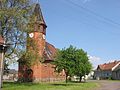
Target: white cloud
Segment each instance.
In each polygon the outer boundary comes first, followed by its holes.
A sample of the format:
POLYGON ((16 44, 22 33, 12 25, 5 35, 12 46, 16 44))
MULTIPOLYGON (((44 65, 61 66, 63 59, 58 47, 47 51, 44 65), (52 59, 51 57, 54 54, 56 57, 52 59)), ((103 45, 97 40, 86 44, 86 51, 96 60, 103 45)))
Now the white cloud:
POLYGON ((103 63, 102 59, 99 57, 88 55, 90 61, 93 65, 93 68, 96 69, 99 64, 103 63))

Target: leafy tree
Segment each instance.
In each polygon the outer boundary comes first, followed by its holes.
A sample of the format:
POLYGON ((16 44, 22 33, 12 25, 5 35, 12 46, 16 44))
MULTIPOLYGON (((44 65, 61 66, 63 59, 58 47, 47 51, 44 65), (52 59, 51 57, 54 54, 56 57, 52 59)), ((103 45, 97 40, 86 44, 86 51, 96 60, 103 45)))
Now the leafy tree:
POLYGON ((83 49, 77 49, 75 55, 76 53, 75 58, 75 75, 79 76, 80 80, 79 80, 81 83, 82 76, 86 76, 84 75, 89 74, 92 68, 92 65, 89 60, 86 52, 85 53, 83 49))
POLYGON ((74 63, 74 58, 75 60, 74 55, 74 54, 76 50, 77 49, 72 46, 70 46, 70 47, 65 49, 65 48, 61 50, 58 50, 58 52, 55 58, 55 61, 52 63, 55 64, 56 68, 55 66, 57 72, 61 72, 63 69, 65 71, 66 77, 66 84, 67 82, 68 76, 72 76, 74 73, 73 74, 74 70, 74 67, 73 69, 74 63))
POLYGON ((29 11, 31 7, 30 6, 30 1, 28 0, 0 0, 0 35, 4 38, 5 42, 6 43, 8 43, 12 44, 8 51, 7 50, 7 54, 6 57, 8 58, 12 58, 13 56, 13 59, 15 55, 12 55, 12 57, 9 57, 10 55, 14 53, 14 54, 18 55, 21 50, 22 48, 23 50, 23 46, 25 49, 25 40, 26 34, 24 33, 28 30, 27 26, 28 22, 29 18, 28 20, 29 11))
POLYGON ((80 77, 80 83, 83 75, 84 76, 90 72, 92 68, 92 66, 90 62, 89 61, 88 56, 87 58, 87 53, 85 52, 81 49, 77 49, 71 45, 71 46, 65 49, 65 48, 63 49, 58 51, 57 55, 56 55, 54 63, 56 67, 56 71, 59 72, 60 72, 64 69, 66 76, 66 84, 67 82, 67 77, 70 76, 70 77, 75 75, 80 77))
POLYGON ((5 43, 9 43, 11 44, 10 47, 7 52, 5 56, 6 58, 4 59, 10 62, 8 63, 10 63, 14 62, 16 57, 20 58, 22 55, 22 53, 21 52, 25 51, 26 47, 26 36, 27 38, 26 32, 30 32, 28 31, 32 30, 28 27, 28 23, 30 19, 31 13, 32 9, 31 11, 33 4, 30 2, 33 0, 0 0, 0 35, 4 38, 5 42, 5 43))
MULTIPOLYGON (((28 25, 30 13, 32 5, 30 2, 30 0, 0 0, 0 37, 1 35, 3 39, 4 37, 5 43, 10 43, 11 45, 10 47, 5 54, 5 59, 4 61, 5 63, 2 68, 4 68, 4 74, 8 72, 8 65, 16 60, 16 57, 21 57, 21 51, 25 49, 26 43, 26 32, 30 31, 29 30, 28 25)), ((0 86, 1 88, 2 84, 2 79, 1 79, 0 86)), ((2 74, 1 72, 0 77, 2 78, 2 74)))

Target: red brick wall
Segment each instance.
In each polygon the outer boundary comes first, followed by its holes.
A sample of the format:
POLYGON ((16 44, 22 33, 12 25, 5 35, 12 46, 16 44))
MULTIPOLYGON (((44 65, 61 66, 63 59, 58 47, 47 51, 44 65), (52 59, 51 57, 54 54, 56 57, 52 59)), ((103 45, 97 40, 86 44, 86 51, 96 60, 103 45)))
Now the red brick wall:
POLYGON ((65 78, 65 73, 63 72, 61 72, 61 74, 56 73, 54 67, 55 66, 49 63, 38 63, 40 64, 36 64, 36 65, 32 67, 33 73, 33 78, 35 81, 36 82, 46 82, 53 81, 64 80, 65 78))

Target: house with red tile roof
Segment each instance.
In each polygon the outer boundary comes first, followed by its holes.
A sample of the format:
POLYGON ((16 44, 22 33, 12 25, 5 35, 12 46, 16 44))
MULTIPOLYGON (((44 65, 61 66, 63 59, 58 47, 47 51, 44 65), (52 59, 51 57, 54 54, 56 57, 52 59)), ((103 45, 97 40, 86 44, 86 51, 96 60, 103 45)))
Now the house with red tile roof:
POLYGON ((35 45, 35 46, 37 49, 37 51, 33 50, 35 49, 31 47, 33 46, 26 46, 27 50, 31 50, 31 52, 35 52, 39 54, 39 56, 43 58, 44 60, 45 61, 41 62, 38 60, 36 60, 36 63, 29 68, 26 66, 24 62, 26 60, 19 59, 18 61, 19 65, 18 70, 18 76, 19 80, 21 79, 25 79, 35 82, 49 82, 56 81, 65 80, 65 75, 64 71, 60 73, 56 73, 54 68, 55 66, 50 63, 53 62, 55 54, 56 54, 57 50, 53 45, 47 42, 45 36, 46 38, 46 30, 47 26, 45 22, 42 14, 41 9, 39 4, 36 4, 33 9, 33 14, 35 17, 31 19, 33 20, 29 22, 33 25, 34 30, 29 33, 28 38, 30 40, 34 41, 35 45))
POLYGON ((110 78, 118 80, 120 80, 120 61, 116 61, 112 62, 106 63, 99 65, 98 66, 94 73, 94 78, 99 79, 106 79, 110 78))

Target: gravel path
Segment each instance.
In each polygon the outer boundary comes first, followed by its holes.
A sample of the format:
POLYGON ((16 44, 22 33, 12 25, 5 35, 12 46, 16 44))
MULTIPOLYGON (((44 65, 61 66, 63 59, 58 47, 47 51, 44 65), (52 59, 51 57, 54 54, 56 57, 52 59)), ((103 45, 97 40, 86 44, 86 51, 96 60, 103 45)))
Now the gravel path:
POLYGON ((120 90, 120 82, 118 81, 96 81, 102 85, 97 89, 95 90, 120 90))

